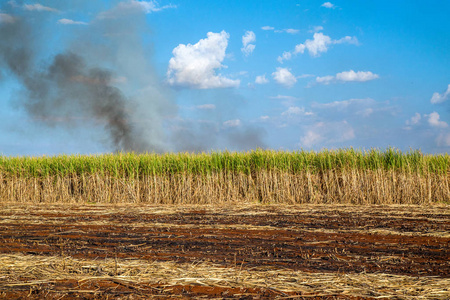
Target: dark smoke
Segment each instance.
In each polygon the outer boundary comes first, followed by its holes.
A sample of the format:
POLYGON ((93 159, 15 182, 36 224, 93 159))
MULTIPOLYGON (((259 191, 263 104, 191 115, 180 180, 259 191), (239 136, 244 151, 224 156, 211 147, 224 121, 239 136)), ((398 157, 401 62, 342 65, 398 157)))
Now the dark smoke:
MULTIPOLYGON (((56 9, 62 15, 49 20, 52 12, 25 11, 20 0, 0 6, 0 13, 9 15, 8 22, 0 20, 0 80, 12 74, 21 85, 21 90, 12 97, 14 106, 23 108, 33 121, 52 127, 68 129, 104 128, 105 135, 100 139, 115 151, 156 152, 170 151, 208 151, 213 149, 246 150, 265 146, 263 139, 265 131, 242 122, 240 127, 228 128, 222 124, 228 120, 235 119, 245 100, 236 93, 227 89, 193 92, 192 102, 198 104, 213 103, 218 109, 199 113, 198 119, 184 120, 179 118, 169 90, 162 84, 163 80, 157 76, 149 62, 150 52, 142 42, 142 36, 149 33, 144 13, 138 10, 124 10, 118 5, 93 17, 88 26, 72 27, 70 39, 63 35, 58 45, 64 40, 65 44, 61 51, 54 50, 57 54, 49 54, 47 44, 52 42, 51 33, 60 32, 56 30, 48 31, 48 26, 65 26, 56 24, 56 20, 63 17, 63 11, 76 9, 76 4, 84 11, 96 6, 100 2, 89 0, 66 1, 56 0, 46 0, 45 5, 56 9)), ((117 1, 108 1, 101 5, 107 5, 117 1)))
POLYGON ((244 128, 231 130, 227 135, 227 139, 229 143, 233 148, 237 148, 239 150, 249 150, 259 148, 263 148, 261 149, 267 148, 266 144, 264 143, 263 138, 266 134, 265 129, 254 127, 249 126, 244 128))
MULTIPOLYGON (((133 98, 127 97, 123 91, 114 85, 114 81, 120 78, 115 72, 92 62, 102 56, 111 59, 106 64, 115 65, 115 61, 112 60, 114 49, 89 47, 90 40, 98 40, 108 34, 108 30, 114 30, 114 19, 110 19, 103 23, 99 21, 90 28, 94 31, 86 35, 86 41, 81 35, 75 43, 82 46, 77 48, 78 54, 70 50, 55 55, 48 64, 36 60, 37 54, 45 40, 39 41, 33 37, 42 35, 39 19, 33 18, 33 25, 27 16, 9 14, 15 17, 13 22, 0 22, 0 73, 7 72, 15 76, 23 87, 20 102, 33 119, 54 126, 95 126, 100 124, 104 126, 115 151, 132 151, 139 152, 154 151, 159 152, 165 150, 162 126, 162 113, 170 111, 173 106, 155 85, 137 87, 143 92, 133 98), (84 53, 80 51, 84 46, 88 50, 84 53)), ((142 53, 131 53, 139 50, 130 40, 117 38, 107 42, 123 51, 122 55, 130 55, 141 68, 147 64, 142 53), (130 43, 123 47, 120 43, 130 43)), ((156 79, 138 74, 125 74, 131 77, 141 77, 151 81, 156 79)), ((132 27, 136 27, 131 17, 126 20, 122 18, 120 23, 129 22, 132 27)), ((126 33, 132 37, 137 34, 134 28, 129 28, 133 30, 126 33)), ((138 70, 139 73, 152 73, 148 70, 138 70)), ((126 31, 126 26, 117 26, 126 31)), ((12 8, 6 5, 4 11, 12 8)))

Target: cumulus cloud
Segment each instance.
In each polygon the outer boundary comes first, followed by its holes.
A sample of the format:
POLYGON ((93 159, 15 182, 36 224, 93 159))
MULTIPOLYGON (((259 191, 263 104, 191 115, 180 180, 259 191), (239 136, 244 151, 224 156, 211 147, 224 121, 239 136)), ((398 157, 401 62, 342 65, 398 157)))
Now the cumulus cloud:
POLYGON ((355 133, 352 127, 346 120, 339 122, 319 122, 313 125, 308 129, 303 137, 301 137, 299 146, 309 148, 316 146, 330 144, 340 143, 351 140, 355 138, 355 133))
POLYGON ((342 38, 338 40, 332 40, 329 36, 325 35, 321 32, 315 32, 312 40, 308 39, 303 43, 296 45, 294 50, 289 52, 284 52, 283 55, 278 58, 278 61, 281 62, 291 59, 293 55, 302 54, 307 50, 312 57, 318 57, 322 53, 327 52, 330 46, 336 44, 341 44, 345 43, 358 45, 358 41, 356 37, 352 37, 348 36, 342 38))
POLYGON ((12 16, 8 14, 2 13, 0 13, 0 23, 13 23, 15 22, 15 18, 12 16))
POLYGON ((440 128, 444 128, 448 127, 448 124, 446 122, 442 121, 440 121, 440 116, 437 112, 433 112, 428 115, 428 122, 430 126, 440 128))
POLYGON ((449 84, 446 91, 444 93, 440 94, 436 92, 432 95, 432 97, 430 101, 432 104, 436 104, 441 103, 449 99, 450 99, 450 84, 449 84))
POLYGON ((322 77, 317 77, 316 80, 317 83, 325 84, 329 84, 333 82, 363 82, 372 80, 380 78, 378 77, 380 76, 369 71, 360 71, 356 72, 352 70, 348 71, 346 71, 339 73, 338 73, 334 76, 330 76, 330 75, 322 77))
POLYGON ((67 25, 88 25, 88 23, 80 21, 76 21, 69 19, 60 19, 59 21, 58 19, 58 24, 67 25))
POLYGON ((56 12, 59 10, 50 7, 44 6, 38 3, 36 4, 24 4, 23 7, 25 10, 32 11, 45 11, 52 12, 56 12))
POLYGON ((269 81, 266 77, 265 73, 264 75, 256 76, 255 83, 258 84, 267 84, 269 81))
POLYGON ((241 50, 244 54, 246 56, 250 55, 254 50, 255 49, 255 45, 253 44, 252 43, 256 41, 256 36, 254 32, 252 31, 246 31, 246 33, 242 36, 242 40, 243 48, 241 48, 241 50))
POLYGON ((158 12, 167 9, 171 8, 175 8, 178 6, 170 4, 163 6, 159 6, 158 1, 146 1, 129 0, 118 3, 116 7, 108 11, 100 13, 98 17, 99 19, 112 18, 118 18, 118 17, 136 13, 142 13, 149 14, 154 12, 158 12))
POLYGON ((333 9, 337 7, 333 4, 329 2, 326 2, 324 3, 320 6, 327 8, 333 9))
POLYGON ((226 127, 237 127, 241 125, 241 120, 237 119, 233 119, 235 120, 230 120, 223 122, 223 125, 226 127))
POLYGON ((271 73, 275 81, 280 84, 283 85, 288 88, 293 86, 297 81, 296 77, 288 70, 290 69, 278 67, 275 72, 271 73))
POLYGON ((193 45, 189 44, 188 45, 180 44, 173 51, 173 57, 170 59, 167 74, 169 84, 199 89, 236 87, 240 85, 240 80, 233 80, 216 74, 216 70, 223 68, 222 62, 225 58, 225 54, 228 43, 229 34, 224 31, 219 33, 207 32, 207 39, 202 39, 197 43, 193 45))

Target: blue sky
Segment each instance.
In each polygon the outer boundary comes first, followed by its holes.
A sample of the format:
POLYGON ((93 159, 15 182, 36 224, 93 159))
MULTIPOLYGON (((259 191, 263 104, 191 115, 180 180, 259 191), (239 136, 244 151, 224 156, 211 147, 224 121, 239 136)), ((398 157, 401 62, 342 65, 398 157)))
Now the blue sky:
POLYGON ((311 0, 259 1, 193 1, 179 0, 141 1, 135 0, 107 1, 69 0, 11 1, 3 0, 0 5, 0 153, 7 155, 40 155, 102 153, 119 150, 132 151, 181 151, 246 150, 260 148, 295 150, 316 150, 354 147, 359 149, 395 147, 405 151, 413 148, 428 153, 447 153, 450 148, 450 44, 449 1, 315 1, 311 0))

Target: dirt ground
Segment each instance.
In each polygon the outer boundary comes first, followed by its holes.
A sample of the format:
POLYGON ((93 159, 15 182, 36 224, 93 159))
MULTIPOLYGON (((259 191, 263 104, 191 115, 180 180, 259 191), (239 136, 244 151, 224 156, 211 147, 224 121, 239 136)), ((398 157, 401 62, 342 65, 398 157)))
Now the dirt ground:
POLYGON ((209 206, 171 206, 45 205, 1 205, 0 210, 0 299, 125 299, 170 298, 291 299, 375 299, 379 297, 450 299, 450 207, 392 206, 307 206, 268 206, 258 205, 213 207, 209 206))

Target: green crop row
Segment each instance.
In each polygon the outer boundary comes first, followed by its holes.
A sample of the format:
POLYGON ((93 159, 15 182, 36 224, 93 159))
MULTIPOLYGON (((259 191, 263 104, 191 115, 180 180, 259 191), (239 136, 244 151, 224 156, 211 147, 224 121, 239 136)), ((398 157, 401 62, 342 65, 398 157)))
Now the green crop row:
POLYGON ((384 151, 373 149, 365 151, 350 149, 314 151, 292 151, 255 150, 247 152, 216 152, 195 154, 191 153, 145 154, 124 153, 97 155, 64 155, 49 157, 12 157, 0 156, 0 173, 4 176, 30 177, 79 175, 94 174, 124 177, 139 177, 145 175, 168 175, 177 173, 206 174, 214 172, 238 172, 250 174, 259 170, 274 170, 295 173, 304 171, 319 172, 331 169, 368 169, 373 170, 380 169, 404 172, 427 173, 444 173, 450 171, 450 158, 449 154, 437 155, 426 155, 416 150, 402 152, 391 147, 384 151))

